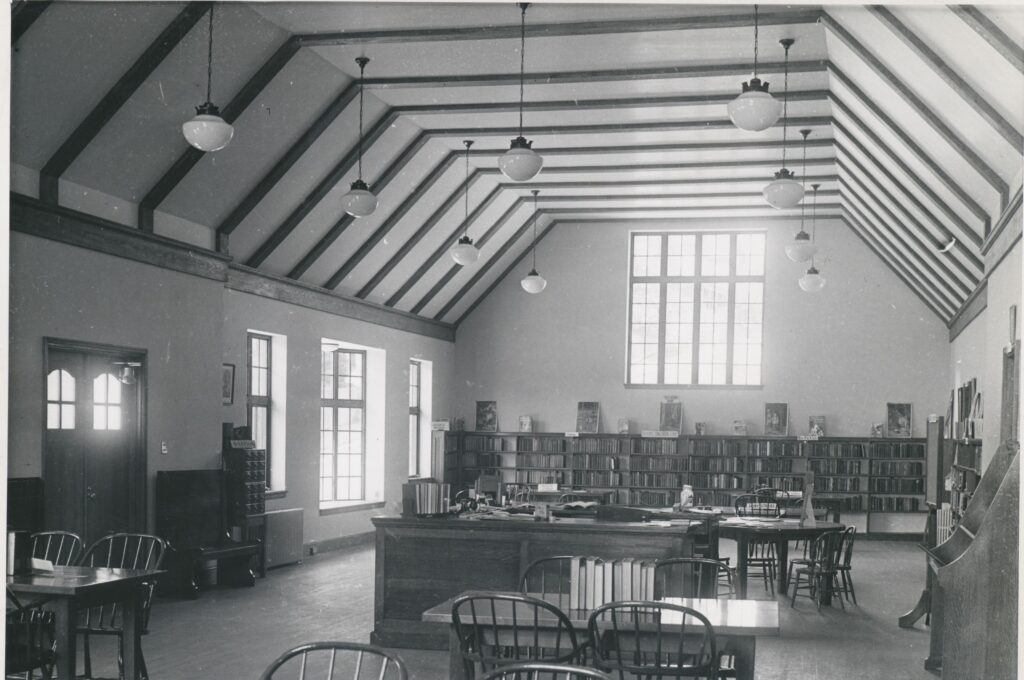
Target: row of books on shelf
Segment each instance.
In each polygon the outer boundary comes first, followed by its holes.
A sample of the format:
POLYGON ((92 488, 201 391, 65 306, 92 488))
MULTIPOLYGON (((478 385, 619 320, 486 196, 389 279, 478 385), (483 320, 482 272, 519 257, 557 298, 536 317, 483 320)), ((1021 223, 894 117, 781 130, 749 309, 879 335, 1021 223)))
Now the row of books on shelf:
POLYGON ((861 480, 857 477, 816 477, 814 483, 815 487, 815 491, 828 492, 859 492, 861 489, 861 480))
MULTIPOLYGON (((629 469, 641 471, 659 471, 686 472, 690 467, 687 463, 695 463, 699 461, 678 457, 642 457, 633 461, 629 469)), ((700 461, 703 462, 732 462, 735 468, 735 461, 731 460, 723 460, 721 461, 700 461)))
POLYGON ((873 496, 870 500, 870 510, 876 512, 917 512, 923 510, 923 500, 911 497, 885 496, 873 496))
POLYGON ((793 459, 757 459, 755 460, 750 460, 748 466, 748 471, 757 473, 768 472, 789 473, 793 472, 793 459))
POLYGON ((882 461, 872 461, 871 469, 872 475, 888 475, 897 476, 920 475, 924 474, 924 462, 904 462, 882 461))
POLYGON ((572 456, 573 467, 579 469, 588 469, 611 470, 623 468, 629 469, 629 460, 627 456, 620 460, 619 456, 603 454, 586 454, 574 453, 572 456))
POLYGON ((549 454, 527 453, 518 455, 516 462, 516 466, 520 468, 565 468, 568 456, 561 454, 549 454))
POLYGON ((869 445, 867 442, 804 442, 804 455, 808 457, 819 458, 864 458, 868 457, 869 445))
POLYGON ((810 470, 816 474, 847 475, 858 475, 862 474, 862 470, 861 461, 837 460, 809 460, 810 470))
POLYGON ((888 458, 911 459, 915 458, 924 459, 926 456, 926 449, 925 445, 920 443, 886 442, 872 443, 872 448, 871 457, 876 459, 883 458, 888 458))
POLYGON ((669 488, 680 489, 684 483, 684 475, 669 473, 656 473, 632 472, 630 475, 630 485, 651 488, 669 488))
POLYGON ((584 487, 613 488, 622 486, 623 476, 617 472, 610 472, 578 470, 572 472, 572 477, 573 485, 584 487))
POLYGON ((918 478, 874 478, 870 480, 870 491, 878 493, 916 493, 923 494, 925 491, 925 484, 924 479, 918 478))
POLYGON ((515 482, 518 484, 524 484, 535 485, 545 483, 554 483, 563 484, 567 482, 569 474, 558 471, 540 470, 517 470, 515 473, 515 482))

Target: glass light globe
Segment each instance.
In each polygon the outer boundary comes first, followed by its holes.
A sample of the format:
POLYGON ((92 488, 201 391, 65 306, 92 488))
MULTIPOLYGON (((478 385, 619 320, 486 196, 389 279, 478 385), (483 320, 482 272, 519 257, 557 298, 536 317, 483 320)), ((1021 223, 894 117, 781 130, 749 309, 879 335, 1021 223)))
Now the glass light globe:
POLYGON ((782 105, 768 93, 769 84, 755 77, 748 82, 742 84, 742 93, 727 105, 728 114, 734 125, 744 130, 751 131, 763 131, 776 123, 782 113, 782 105))
POLYGON ((779 209, 785 209, 794 207, 802 200, 804 193, 803 185, 794 179, 793 173, 785 168, 775 173, 775 179, 763 188, 763 194, 767 202, 773 207, 779 209))
POLYGON ((520 136, 511 141, 510 148, 505 154, 498 159, 498 166, 502 173, 511 180, 519 182, 528 181, 538 174, 543 164, 543 158, 531 149, 532 141, 527 141, 524 137, 520 136))
POLYGON ((821 276, 818 270, 812 265, 807 271, 798 281, 800 288, 806 292, 815 293, 822 290, 826 283, 825 278, 821 276))
POLYGON ((222 149, 228 145, 232 139, 234 130, 232 126, 223 120, 219 114, 219 108, 209 102, 207 102, 196 108, 197 115, 182 125, 183 134, 190 145, 205 152, 212 152, 222 149))
POLYGON ((786 245, 785 250, 787 257, 794 262, 804 262, 809 260, 817 253, 818 249, 817 245, 812 242, 809 235, 801 229, 795 236, 793 241, 786 245))
POLYGON ((473 241, 467 236, 463 236, 454 247, 450 251, 451 256, 456 263, 465 266, 474 264, 477 260, 479 256, 479 250, 473 245, 473 241))
POLYGON ((367 184, 361 180, 357 180, 352 183, 350 191, 342 197, 342 206, 347 213, 355 217, 364 217, 370 215, 375 209, 377 205, 377 198, 370 192, 367 184))
POLYGON ((547 282, 535 269, 531 269, 528 275, 521 280, 521 287, 528 293, 533 294, 537 294, 545 289, 547 282))

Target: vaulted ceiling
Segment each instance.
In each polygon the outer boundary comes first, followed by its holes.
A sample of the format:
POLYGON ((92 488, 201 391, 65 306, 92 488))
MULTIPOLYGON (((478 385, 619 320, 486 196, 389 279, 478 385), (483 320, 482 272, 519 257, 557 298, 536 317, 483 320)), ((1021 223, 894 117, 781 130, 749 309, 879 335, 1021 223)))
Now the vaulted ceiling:
POLYGON ((12 190, 230 255, 238 264, 444 323, 457 324, 528 250, 535 216, 542 232, 561 223, 726 217, 767 222, 800 213, 767 207, 760 192, 781 164, 785 121, 787 165, 808 183, 819 183, 818 216, 840 218, 947 323, 984 276, 982 244, 1009 204, 1020 199, 1024 121, 1024 11, 1010 6, 767 6, 760 8, 760 74, 779 98, 783 89, 783 37, 797 40, 790 51, 788 117, 762 133, 741 132, 729 122, 725 107, 750 75, 754 32, 752 5, 531 5, 527 15, 525 133, 546 163, 535 180, 515 184, 498 173, 496 162, 518 130, 519 12, 517 4, 216 3, 212 98, 237 131, 229 147, 206 155, 186 145, 179 128, 205 98, 207 19, 212 3, 29 1, 13 6, 12 99, 12 190), (343 213, 340 200, 356 176, 359 105, 356 56, 367 55, 363 175, 380 201, 374 214, 357 220, 343 213), (475 266, 457 266, 446 253, 465 229, 482 251, 475 266), (799 129, 810 129, 805 176, 800 167, 799 129), (467 183, 462 140, 474 140, 467 183), (530 189, 540 189, 535 211, 530 189))

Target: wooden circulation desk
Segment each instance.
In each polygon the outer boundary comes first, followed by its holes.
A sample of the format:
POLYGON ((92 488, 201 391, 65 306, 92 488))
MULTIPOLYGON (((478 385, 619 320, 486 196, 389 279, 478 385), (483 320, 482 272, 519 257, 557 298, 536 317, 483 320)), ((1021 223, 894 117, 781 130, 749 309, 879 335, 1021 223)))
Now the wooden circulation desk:
POLYGON ((374 630, 370 642, 386 646, 428 649, 448 649, 448 629, 442 624, 422 621, 422 612, 467 590, 518 591, 521 574, 530 563, 539 558, 558 555, 591 555, 609 559, 632 557, 652 559, 693 555, 695 540, 706 541, 706 523, 681 521, 665 527, 657 523, 617 523, 583 519, 563 519, 550 522, 534 522, 532 518, 508 520, 430 519, 375 517, 376 545, 374 630))

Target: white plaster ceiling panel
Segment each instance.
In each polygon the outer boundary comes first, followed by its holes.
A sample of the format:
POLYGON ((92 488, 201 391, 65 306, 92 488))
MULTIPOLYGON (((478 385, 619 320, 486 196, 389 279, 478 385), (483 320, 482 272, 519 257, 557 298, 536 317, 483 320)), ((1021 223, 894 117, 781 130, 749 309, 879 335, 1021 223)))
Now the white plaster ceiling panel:
POLYGON ((964 157, 947 139, 936 131, 921 115, 917 110, 904 100, 866 64, 846 48, 840 40, 830 36, 830 54, 846 75, 853 80, 866 95, 882 106, 887 116, 923 149, 927 150, 934 160, 994 216, 999 213, 999 193, 964 157))
POLYGON ((11 51, 11 158, 17 163, 39 170, 136 59, 185 6, 177 3, 114 3, 58 2, 50 5, 28 29, 11 51))
MULTIPOLYGON (((889 11, 893 13, 953 70, 1020 131, 1024 125, 1024 82, 1019 71, 988 42, 948 8, 889 6, 889 11)), ((1006 8, 1013 21, 1001 28, 1012 30, 1014 24, 1024 27, 1024 9, 1006 8)))
MULTIPOLYGON (((448 212, 440 222, 432 229, 422 239, 369 294, 366 299, 375 302, 384 303, 397 293, 415 274, 425 264, 433 262, 438 272, 453 262, 448 253, 450 246, 442 248, 445 242, 462 235, 463 210, 461 204, 448 212)), ((494 224, 515 201, 517 197, 513 192, 499 191, 493 200, 467 228, 471 238, 477 239, 485 233, 490 225, 494 224)), ((493 178, 484 178, 475 182, 470 193, 470 215, 474 213, 496 186, 493 178)), ((415 304, 411 293, 402 297, 409 305, 415 304)))
POLYGON ((1011 2, 1000 5, 982 5, 977 8, 981 13, 989 18, 998 28, 1015 42, 1020 48, 1024 48, 1024 8, 1017 4, 1011 2))
MULTIPOLYGON (((407 312, 420 301, 449 270, 454 263, 450 256, 444 255, 432 263, 426 272, 403 296, 394 307, 407 312)), ((469 234, 478 244, 483 235, 489 231, 509 209, 516 205, 515 199, 508 195, 502 195, 500 201, 496 201, 470 228, 469 234)), ((513 209, 497 234, 491 238, 486 246, 500 237, 500 232, 508 229, 509 224, 521 224, 527 215, 531 214, 533 207, 524 202, 513 209)), ((486 261, 482 253, 473 268, 479 267, 486 261)))
MULTIPOLYGON (((834 78, 833 87, 857 118, 886 145, 888 151, 902 160, 920 180, 930 187, 934 193, 947 203, 965 222, 976 226, 976 230, 981 230, 983 222, 937 177, 930 166, 908 147, 886 123, 878 119, 870 109, 850 94, 843 83, 834 78)), ((885 163, 894 171, 899 169, 897 165, 891 162, 891 157, 875 144, 870 136, 866 134, 846 113, 837 107, 833 116, 839 121, 868 148, 880 163, 885 163)), ((933 150, 919 145, 927 154, 933 150)), ((949 175, 949 170, 940 168, 949 175)), ((905 183, 905 187, 910 187, 911 183, 905 183)))
MULTIPOLYGON (((351 81, 308 50, 300 50, 234 122, 235 134, 227 148, 205 155, 162 204, 163 209, 216 227, 263 177, 327 107, 343 92, 351 81)), ((356 97, 347 104, 346 110, 357 110, 359 101, 356 97)))
MULTIPOLYGON (((442 147, 428 145, 411 158, 402 171, 382 190, 377 190, 378 205, 372 214, 361 218, 353 219, 341 234, 303 276, 302 280, 322 286, 361 245, 403 204, 418 185, 447 156, 447 151, 442 147)), ((328 212, 329 219, 336 219, 344 214, 336 209, 328 212)), ((416 212, 421 209, 417 203, 416 212)))
POLYGON ((992 125, 955 89, 909 47, 876 16, 864 8, 835 8, 828 11, 852 34, 936 115, 1007 182, 1013 179, 1019 170, 1021 162, 1021 151, 1006 141, 992 125))
MULTIPOLYGON (((65 174, 68 179, 93 186, 102 191, 138 202, 189 147, 182 134, 181 125, 195 115, 195 107, 206 101, 206 78, 208 22, 200 21, 184 38, 102 130, 65 174)), ((223 107, 257 69, 287 37, 281 30, 241 5, 226 3, 217 5, 214 30, 213 102, 223 107)))
MULTIPOLYGON (((320 136, 315 143, 290 169, 231 234, 230 253, 237 259, 245 261, 266 237, 276 229, 351 150, 356 148, 358 140, 358 103, 347 107, 320 136)), ((384 133, 378 143, 364 150, 364 168, 369 169, 370 159, 379 157, 387 149, 394 149, 405 143, 416 132, 409 126, 403 126, 398 122, 384 133)), ((386 107, 373 97, 366 96, 364 107, 364 128, 369 131, 386 113, 386 107)), ((342 178, 338 185, 347 188, 353 179, 342 178)), ((355 164, 346 176, 353 176, 355 164)))

